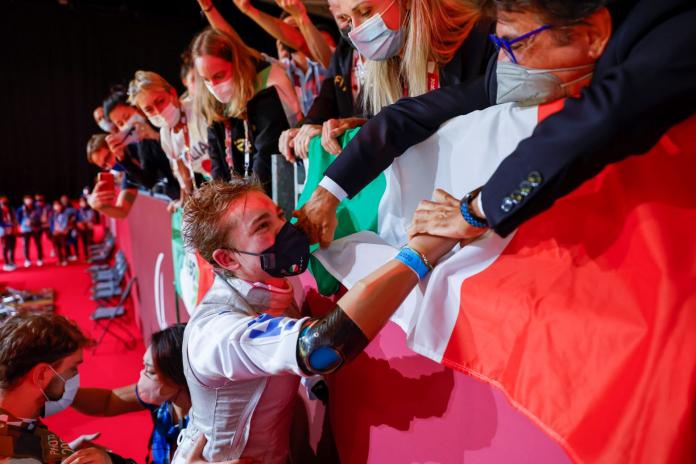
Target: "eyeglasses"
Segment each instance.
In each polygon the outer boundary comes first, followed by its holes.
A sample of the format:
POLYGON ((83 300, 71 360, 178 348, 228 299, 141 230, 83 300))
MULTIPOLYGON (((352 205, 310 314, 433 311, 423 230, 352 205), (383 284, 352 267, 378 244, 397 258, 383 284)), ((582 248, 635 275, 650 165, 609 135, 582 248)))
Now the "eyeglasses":
POLYGON ((545 25, 510 40, 505 39, 493 34, 489 34, 489 37, 498 50, 502 49, 511 61, 513 63, 517 64, 517 60, 514 54, 512 47, 513 44, 523 41, 543 31, 555 27, 550 24, 545 24, 545 25))

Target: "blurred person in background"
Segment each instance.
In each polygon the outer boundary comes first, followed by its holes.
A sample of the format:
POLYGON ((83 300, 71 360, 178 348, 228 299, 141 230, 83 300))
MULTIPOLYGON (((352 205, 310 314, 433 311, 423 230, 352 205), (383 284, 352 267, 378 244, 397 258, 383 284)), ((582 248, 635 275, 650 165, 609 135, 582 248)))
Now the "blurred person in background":
POLYGON ((67 195, 61 195, 60 202, 68 216, 69 221, 68 224, 68 233, 66 239, 66 245, 67 259, 70 261, 76 261, 79 253, 78 250, 78 236, 76 227, 77 215, 77 211, 74 207, 72 202, 67 195))
POLYGON ((4 196, 0 196, 0 241, 2 245, 3 259, 3 271, 14 271, 16 268, 15 260, 16 238, 16 233, 17 223, 15 213, 10 205, 8 197, 4 196))
MULTIPOLYGON (((36 207, 41 213, 41 239, 42 241, 44 236, 50 241, 52 240, 51 235, 50 227, 51 217, 53 213, 53 209, 52 205, 47 203, 43 194, 34 194, 34 203, 36 207)), ((55 251, 51 250, 51 257, 54 257, 54 252, 55 251)))
POLYGON ((72 213, 65 207, 61 201, 57 200, 53 202, 53 213, 51 219, 51 235, 54 248, 59 265, 66 266, 68 258, 68 246, 67 242, 71 229, 72 213))
POLYGON ((89 259, 89 247, 93 241, 93 233, 94 225, 97 220, 97 214, 89 205, 86 197, 81 196, 79 200, 79 208, 77 209, 76 222, 76 226, 80 241, 82 244, 85 260, 89 259))
MULTIPOLYGON (((321 84, 325 78, 328 71, 326 67, 310 58, 302 52, 286 45, 281 40, 276 40, 276 45, 278 61, 285 69, 296 90, 301 106, 302 111, 305 115, 309 110, 320 89, 321 84)), ((285 11, 280 17, 284 22, 294 27, 297 27, 297 19, 285 11)), ((330 47, 331 51, 335 50, 335 43, 328 31, 325 35, 325 41, 330 47)), ((304 8, 303 4, 299 0, 296 2, 304 8)))
POLYGON ((251 19, 278 41, 293 51, 301 52, 304 57, 313 61, 324 69, 328 67, 336 44, 331 34, 314 24, 308 14, 305 6, 301 0, 275 0, 276 5, 284 11, 280 18, 275 17, 255 8, 250 0, 232 0, 240 11, 251 19), (287 21, 286 18, 293 18, 287 21))
POLYGON ((19 225, 19 231, 23 241, 24 258, 25 256, 24 266, 27 267, 31 266, 30 253, 30 241, 33 240, 37 251, 37 266, 43 266, 43 247, 41 239, 42 234, 41 229, 41 211, 35 207, 32 195, 25 195, 23 199, 23 204, 17 209, 16 214, 17 221, 19 225))

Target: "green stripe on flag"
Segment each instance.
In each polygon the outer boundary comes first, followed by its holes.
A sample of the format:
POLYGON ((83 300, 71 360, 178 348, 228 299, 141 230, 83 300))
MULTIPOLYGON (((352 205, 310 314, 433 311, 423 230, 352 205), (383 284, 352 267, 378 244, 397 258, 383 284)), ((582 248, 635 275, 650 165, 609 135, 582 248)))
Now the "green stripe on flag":
MULTIPOLYGON (((378 222, 378 207, 386 187, 386 180, 384 174, 380 175, 353 198, 344 200, 337 208, 338 225, 334 236, 334 240, 365 230, 377 232, 378 222)), ((323 177, 325 172, 336 157, 323 149, 320 142, 320 136, 311 139, 309 153, 309 171, 304 189, 298 203, 298 209, 307 202, 323 177)), ((317 282, 319 291, 324 295, 333 295, 339 288, 339 282, 332 276, 326 270, 317 259, 312 256, 309 268, 317 282)), ((345 133, 339 140, 344 148, 361 128, 355 128, 345 133)), ((317 250, 318 245, 314 245, 311 251, 317 250)))
POLYGON ((185 249, 182 235, 183 209, 178 207, 171 217, 172 225, 172 252, 175 288, 178 295, 182 296, 180 281, 180 274, 183 267, 185 253, 185 249))

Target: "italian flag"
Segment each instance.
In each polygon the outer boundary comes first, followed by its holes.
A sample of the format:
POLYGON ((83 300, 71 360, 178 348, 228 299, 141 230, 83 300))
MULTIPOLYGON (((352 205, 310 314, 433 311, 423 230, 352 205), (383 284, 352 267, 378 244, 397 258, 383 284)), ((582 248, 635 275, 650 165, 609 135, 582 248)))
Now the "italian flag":
MULTIPOLYGON (((563 446, 575 463, 631 463, 696 462, 696 259, 696 192, 692 179, 696 166, 696 116, 673 128, 650 152, 613 164, 504 239, 490 233, 465 248, 455 250, 414 290, 392 319, 405 330, 410 348, 420 354, 496 386, 505 393, 512 404, 563 446)), ((377 232, 360 232, 335 241, 330 248, 314 253, 325 268, 347 288, 397 254, 397 248, 406 243, 406 230, 419 201, 431 197, 435 188, 443 188, 458 198, 486 182, 504 157, 529 135, 540 120, 563 106, 560 101, 551 105, 523 108, 507 103, 451 120, 429 139, 404 153, 385 174, 386 186, 379 202, 377 232)))

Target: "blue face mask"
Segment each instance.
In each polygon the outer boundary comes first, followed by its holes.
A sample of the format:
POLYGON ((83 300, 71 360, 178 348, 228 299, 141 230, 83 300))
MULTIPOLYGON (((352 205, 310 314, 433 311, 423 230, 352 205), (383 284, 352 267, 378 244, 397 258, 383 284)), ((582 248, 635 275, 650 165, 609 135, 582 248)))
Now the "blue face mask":
POLYGON ((356 50, 368 60, 379 61, 384 61, 398 54, 402 47, 404 40, 403 32, 401 29, 395 30, 389 29, 383 19, 383 14, 391 8, 395 6, 396 0, 393 0, 390 4, 383 12, 376 14, 356 28, 349 32, 348 35, 356 50))

